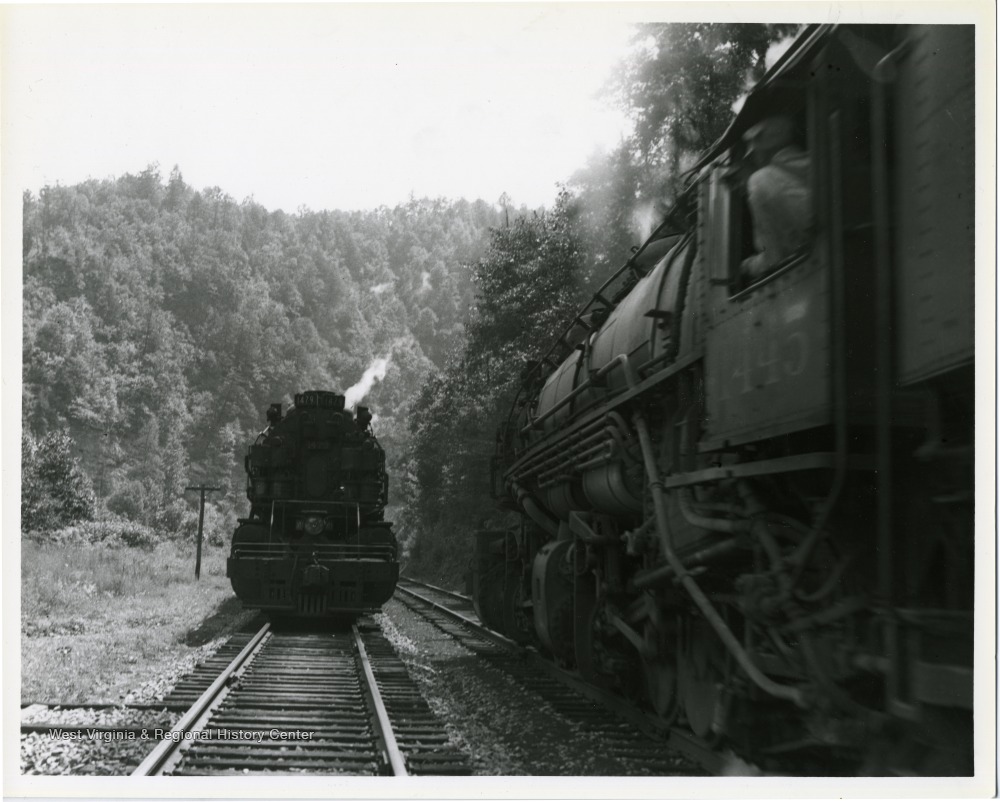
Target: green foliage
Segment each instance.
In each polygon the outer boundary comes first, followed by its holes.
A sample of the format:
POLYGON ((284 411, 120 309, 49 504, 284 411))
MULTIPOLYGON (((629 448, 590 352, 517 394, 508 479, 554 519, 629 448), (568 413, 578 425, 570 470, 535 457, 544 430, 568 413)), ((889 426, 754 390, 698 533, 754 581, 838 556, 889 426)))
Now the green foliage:
POLYGON ((100 544, 115 547, 140 547, 150 550, 165 539, 161 533, 140 523, 123 518, 116 517, 97 521, 86 521, 54 530, 34 532, 31 539, 37 542, 69 546, 78 546, 100 544))
POLYGON ((22 435, 22 494, 21 498, 22 530, 29 531, 62 526, 93 519, 95 500, 91 483, 81 470, 78 459, 74 454, 74 442, 66 431, 56 431, 45 436, 37 443, 26 431, 22 435))
POLYGON ((566 211, 569 224, 575 231, 584 263, 584 271, 579 282, 592 286, 600 284, 607 275, 620 267, 628 256, 632 246, 640 243, 650 234, 656 209, 652 203, 641 203, 639 195, 643 176, 630 145, 623 144, 609 154, 592 158, 588 164, 572 176, 567 188, 566 211))
MULTIPOLYGON (((481 202, 412 199, 404 205, 365 212, 270 212, 251 200, 237 203, 217 187, 195 192, 175 166, 165 184, 156 165, 135 176, 46 188, 23 196, 24 240, 23 425, 33 438, 64 429, 78 446, 81 470, 91 479, 101 508, 153 529, 187 529, 193 501, 184 486, 205 479, 227 491, 208 499, 221 526, 245 513, 243 454, 262 426, 265 407, 306 388, 348 389, 375 358, 392 355, 390 374, 369 400, 394 448, 401 449, 407 437, 406 412, 428 372, 444 366, 449 349, 464 338, 464 316, 473 294, 471 273, 463 266, 479 257, 500 212, 481 202)), ((46 508, 45 494, 26 481, 31 526, 62 526, 59 498, 46 508)))
MULTIPOLYGON (((155 524, 157 530, 168 533, 176 539, 197 531, 197 524, 198 514, 195 505, 180 498, 173 498, 158 509, 155 524)), ((222 534, 211 527, 210 531, 213 537, 217 535, 221 540, 222 534)))
POLYGON ((633 36, 634 54, 612 85, 612 90, 635 122, 634 143, 645 165, 669 163, 676 169, 681 153, 697 153, 707 148, 723 133, 733 116, 732 106, 751 84, 763 75, 766 55, 771 44, 795 32, 798 26, 784 24, 708 23, 647 23, 637 25, 633 36))
POLYGON ((114 484, 114 490, 104 501, 107 510, 114 515, 133 521, 141 523, 154 520, 159 508, 159 501, 162 494, 162 488, 152 486, 148 483, 133 479, 125 479, 117 480, 114 484))
POLYGON ((411 443, 400 484, 404 510, 401 535, 412 570, 455 578, 465 573, 472 531, 504 519, 495 512, 489 494, 489 463, 498 422, 506 418, 526 362, 541 358, 541 350, 550 342, 552 332, 568 323, 580 299, 581 256, 571 222, 568 193, 562 192, 552 212, 514 218, 510 225, 494 229, 486 254, 473 265, 473 278, 477 289, 476 302, 468 326, 468 339, 461 356, 453 358, 443 371, 430 377, 420 392, 410 417, 411 443))

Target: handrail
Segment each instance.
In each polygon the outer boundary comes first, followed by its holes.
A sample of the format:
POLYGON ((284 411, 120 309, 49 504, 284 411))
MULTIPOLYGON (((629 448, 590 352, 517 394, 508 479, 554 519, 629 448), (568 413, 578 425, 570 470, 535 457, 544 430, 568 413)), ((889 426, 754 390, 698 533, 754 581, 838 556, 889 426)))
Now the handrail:
MULTIPOLYGON (((514 410, 531 375, 540 369, 542 364, 549 360, 560 344, 566 342, 566 337, 578 323, 585 322, 584 315, 594 307, 599 305, 604 308, 613 308, 617 305, 603 297, 603 293, 629 269, 634 269, 635 261, 653 242, 665 238, 661 234, 673 221, 674 215, 679 207, 679 202, 668 211, 664 219, 641 245, 598 289, 574 317, 571 322, 554 341, 552 345, 524 376, 520 386, 512 401, 508 416, 508 420, 514 417, 514 410)), ((677 232, 683 234, 687 232, 677 232)))
MULTIPOLYGON (((295 550, 295 556, 308 558, 313 555, 320 559, 335 557, 345 557, 354 558, 366 556, 380 557, 393 555, 394 549, 390 544, 309 544, 295 550)), ((231 554, 232 558, 261 558, 280 557, 290 553, 283 543, 238 544, 233 547, 231 554)))

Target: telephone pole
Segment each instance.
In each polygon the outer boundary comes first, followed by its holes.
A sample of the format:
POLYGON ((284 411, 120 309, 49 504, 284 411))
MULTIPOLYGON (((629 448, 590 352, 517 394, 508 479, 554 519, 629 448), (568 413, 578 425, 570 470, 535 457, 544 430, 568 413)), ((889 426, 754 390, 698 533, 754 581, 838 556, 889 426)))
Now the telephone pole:
POLYGON ((206 492, 217 492, 223 489, 220 487, 211 487, 203 484, 198 486, 188 486, 185 491, 190 491, 195 490, 200 491, 200 502, 198 528, 197 543, 195 574, 195 579, 200 579, 200 574, 203 536, 203 525, 205 501, 205 496, 206 492))

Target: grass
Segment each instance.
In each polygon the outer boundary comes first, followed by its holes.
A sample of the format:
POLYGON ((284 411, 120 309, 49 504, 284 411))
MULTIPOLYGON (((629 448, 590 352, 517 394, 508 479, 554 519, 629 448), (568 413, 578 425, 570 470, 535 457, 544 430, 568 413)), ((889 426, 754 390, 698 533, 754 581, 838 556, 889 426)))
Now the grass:
POLYGON ((200 582, 194 579, 194 549, 190 544, 162 543, 150 550, 102 545, 72 545, 38 544, 22 540, 21 571, 21 701, 118 703, 131 691, 168 674, 197 651, 198 646, 243 622, 249 615, 240 611, 225 573, 226 547, 208 547, 203 553, 200 582), (209 633, 203 626, 207 619, 213 622, 209 633))

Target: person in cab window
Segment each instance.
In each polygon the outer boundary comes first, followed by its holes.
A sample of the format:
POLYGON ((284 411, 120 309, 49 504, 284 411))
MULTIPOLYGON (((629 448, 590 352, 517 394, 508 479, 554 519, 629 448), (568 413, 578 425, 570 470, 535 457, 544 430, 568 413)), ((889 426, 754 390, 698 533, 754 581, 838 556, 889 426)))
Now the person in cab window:
POLYGON ((813 222, 813 213, 809 179, 809 155, 793 142, 793 121, 785 116, 773 116, 764 119, 747 130, 744 136, 747 146, 747 156, 754 169, 747 182, 748 198, 753 226, 753 239, 757 253, 742 261, 743 272, 751 281, 761 278, 783 260, 807 247, 813 222))

